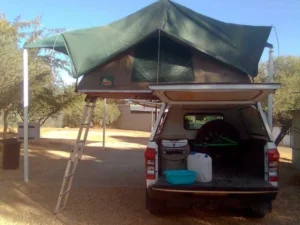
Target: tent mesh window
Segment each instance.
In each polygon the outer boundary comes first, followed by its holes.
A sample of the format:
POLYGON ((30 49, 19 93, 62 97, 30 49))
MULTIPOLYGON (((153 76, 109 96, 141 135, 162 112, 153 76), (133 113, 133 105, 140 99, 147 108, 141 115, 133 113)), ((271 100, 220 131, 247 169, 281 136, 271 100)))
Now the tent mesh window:
POLYGON ((191 49, 178 43, 167 37, 161 36, 159 41, 159 37, 155 37, 148 39, 135 47, 134 52, 134 58, 132 76, 132 82, 148 82, 152 83, 161 82, 183 82, 194 81, 194 77, 192 56, 191 49))

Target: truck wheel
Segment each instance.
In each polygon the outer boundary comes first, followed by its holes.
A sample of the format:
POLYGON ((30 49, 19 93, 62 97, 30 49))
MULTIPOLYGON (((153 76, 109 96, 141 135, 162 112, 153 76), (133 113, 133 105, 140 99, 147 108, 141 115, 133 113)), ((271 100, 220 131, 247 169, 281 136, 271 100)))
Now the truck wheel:
POLYGON ((146 189, 146 209, 151 213, 156 215, 163 214, 165 211, 165 201, 163 200, 152 198, 151 198, 146 189))
POLYGON ((245 217, 252 218, 256 218, 261 219, 259 218, 264 218, 266 214, 265 212, 256 211, 252 210, 254 209, 249 208, 245 209, 244 213, 245 217))
POLYGON ((245 215, 246 217, 257 218, 261 218, 265 217, 266 214, 271 212, 272 210, 272 203, 268 201, 264 202, 258 202, 252 205, 245 209, 245 215))

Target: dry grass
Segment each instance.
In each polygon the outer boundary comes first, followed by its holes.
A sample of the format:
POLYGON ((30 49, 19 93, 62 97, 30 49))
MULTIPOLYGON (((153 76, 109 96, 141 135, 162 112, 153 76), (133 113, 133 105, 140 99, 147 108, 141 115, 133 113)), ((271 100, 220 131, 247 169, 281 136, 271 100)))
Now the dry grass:
POLYGON ((280 148, 282 160, 280 179, 281 189, 278 198, 274 203, 274 212, 262 220, 254 220, 241 217, 239 213, 229 212, 206 212, 202 211, 192 212, 173 213, 158 217, 147 212, 144 207, 144 197, 145 193, 144 186, 143 151, 148 140, 149 133, 132 131, 107 130, 107 151, 102 151, 102 131, 92 130, 88 139, 88 144, 83 159, 78 168, 67 209, 55 216, 52 213, 58 194, 69 151, 72 147, 77 133, 77 129, 56 129, 42 128, 42 140, 38 143, 31 143, 29 152, 30 170, 30 180, 28 184, 23 183, 23 161, 21 157, 20 169, 11 171, 0 169, 0 224, 35 224, 72 224, 76 225, 91 224, 123 224, 164 225, 168 224, 181 225, 197 224, 210 225, 216 224, 225 225, 239 224, 243 225, 254 224, 278 225, 283 224, 299 224, 300 218, 300 172, 292 168, 290 162, 290 149, 280 148))

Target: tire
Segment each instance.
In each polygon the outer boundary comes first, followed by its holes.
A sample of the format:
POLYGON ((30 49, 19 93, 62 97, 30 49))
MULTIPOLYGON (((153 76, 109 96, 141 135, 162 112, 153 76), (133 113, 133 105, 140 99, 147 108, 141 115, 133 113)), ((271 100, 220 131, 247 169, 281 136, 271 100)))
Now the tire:
POLYGON ((266 214, 271 212, 272 210, 272 203, 267 201, 268 202, 263 202, 254 204, 251 206, 245 209, 245 216, 251 218, 264 218, 266 214))
POLYGON ((221 133, 222 135, 221 136, 229 138, 237 142, 241 141, 240 140, 240 136, 239 132, 234 126, 227 122, 226 121, 217 119, 219 120, 213 120, 204 124, 198 131, 195 140, 197 143, 201 143, 201 144, 205 143, 209 143, 219 136, 221 133))
POLYGON ((254 211, 254 210, 250 208, 246 208, 248 209, 245 209, 244 214, 245 217, 250 218, 254 218, 261 219, 265 217, 266 213, 264 212, 254 211))
POLYGON ((151 198, 146 189, 146 208, 151 214, 158 215, 163 214, 165 211, 165 201, 160 199, 151 198))

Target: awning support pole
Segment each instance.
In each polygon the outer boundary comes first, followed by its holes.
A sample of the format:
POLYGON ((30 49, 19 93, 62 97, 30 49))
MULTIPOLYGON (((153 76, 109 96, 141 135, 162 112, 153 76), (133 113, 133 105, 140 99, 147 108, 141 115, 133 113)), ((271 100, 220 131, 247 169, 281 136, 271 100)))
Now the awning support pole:
POLYGON ((105 150, 105 139, 106 125, 106 98, 104 98, 103 109, 103 142, 102 140, 103 146, 103 150, 105 150))
POLYGON ((151 133, 153 129, 153 109, 151 109, 151 133))
POLYGON ((28 105, 29 107, 28 94, 29 85, 28 82, 29 78, 28 77, 28 53, 27 49, 24 49, 23 52, 23 95, 24 115, 24 142, 23 146, 24 150, 24 180, 27 184, 29 175, 28 162, 28 105))
MULTIPOLYGON (((271 132, 272 135, 273 127, 273 102, 274 94, 269 94, 268 97, 268 121, 271 132)), ((274 82, 274 71, 273 54, 273 49, 271 46, 269 49, 268 72, 269 82, 274 82)))
POLYGON ((159 79, 160 67, 160 43, 161 45, 160 41, 161 43, 160 38, 160 30, 158 30, 158 57, 157 72, 157 85, 159 83, 159 79))

